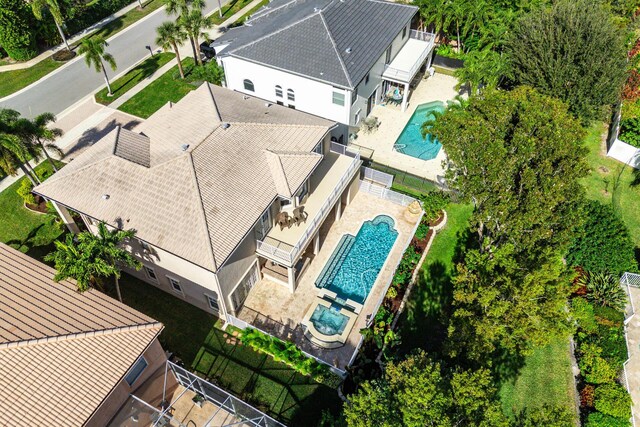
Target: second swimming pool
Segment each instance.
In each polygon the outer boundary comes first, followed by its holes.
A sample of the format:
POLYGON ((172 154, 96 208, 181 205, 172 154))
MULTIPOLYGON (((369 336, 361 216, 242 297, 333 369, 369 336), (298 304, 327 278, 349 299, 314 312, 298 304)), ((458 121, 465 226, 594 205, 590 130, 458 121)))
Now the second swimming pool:
POLYGON ((316 282, 316 286, 329 289, 337 294, 338 298, 344 300, 348 299, 363 304, 376 280, 398 235, 394 227, 395 222, 391 217, 384 215, 379 215, 372 220, 364 222, 356 236, 347 234, 343 236, 327 263, 321 272, 316 282))
POLYGON ((400 135, 394 145, 394 150, 407 155, 424 160, 430 160, 436 157, 441 148, 441 144, 429 133, 424 139, 421 132, 421 126, 428 118, 432 118, 435 112, 441 112, 445 110, 444 103, 438 101, 428 103, 419 105, 400 135))

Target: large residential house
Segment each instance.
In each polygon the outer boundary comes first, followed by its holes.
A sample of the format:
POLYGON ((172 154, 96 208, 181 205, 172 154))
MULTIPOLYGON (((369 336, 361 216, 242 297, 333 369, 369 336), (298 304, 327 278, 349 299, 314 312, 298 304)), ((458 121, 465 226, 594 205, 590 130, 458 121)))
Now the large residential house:
POLYGON ((255 282, 266 276, 293 294, 299 279, 320 246, 319 229, 329 216, 339 217, 343 206, 350 202, 358 187, 361 162, 358 154, 330 141, 331 131, 337 126, 334 122, 223 88, 205 83, 175 104, 167 104, 132 131, 117 127, 34 190, 57 204, 62 210, 69 208, 79 213, 90 230, 95 232, 99 220, 112 227, 137 230, 137 238, 129 248, 145 266, 131 274, 222 318, 237 313, 255 282))
MULTIPOLYGON (((80 426, 105 426, 124 405, 132 393, 141 387, 158 370, 164 371, 166 360, 165 354, 157 338, 163 328, 162 324, 93 289, 78 294, 75 281, 65 280, 58 283, 53 282, 55 270, 0 242, 0 372, 0 424, 10 427, 39 426, 75 427, 80 426)), ((161 383, 155 391, 163 392, 161 383)))
POLYGON ((340 124, 333 132, 334 139, 345 144, 351 127, 356 126, 370 114, 374 105, 381 102, 395 102, 406 108, 412 83, 420 76, 420 71, 430 68, 435 35, 411 29, 419 8, 410 5, 376 0, 272 0, 242 26, 230 29, 214 42, 218 62, 224 67, 226 86, 231 89, 332 120, 340 124))

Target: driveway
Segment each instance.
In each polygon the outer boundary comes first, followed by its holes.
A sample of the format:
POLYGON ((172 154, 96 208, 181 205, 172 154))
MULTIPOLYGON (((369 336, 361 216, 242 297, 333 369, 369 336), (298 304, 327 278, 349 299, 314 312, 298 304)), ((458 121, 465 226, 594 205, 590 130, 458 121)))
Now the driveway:
MULTIPOLYGON (((0 108, 11 108, 20 112, 23 116, 32 117, 44 112, 59 114, 105 84, 102 74, 88 68, 83 57, 74 59, 67 65, 43 78, 34 84, 21 91, 0 100, 0 108)), ((118 68, 114 73, 111 69, 106 70, 110 78, 128 69, 149 54, 148 45, 155 46, 156 29, 163 21, 176 19, 168 16, 163 8, 150 14, 138 23, 131 26, 114 36, 109 42, 108 52, 112 54, 115 58, 118 68)), ((217 8, 218 4, 217 0, 207 0, 204 13, 208 14, 217 8)), ((221 0, 223 6, 230 0, 221 0)))

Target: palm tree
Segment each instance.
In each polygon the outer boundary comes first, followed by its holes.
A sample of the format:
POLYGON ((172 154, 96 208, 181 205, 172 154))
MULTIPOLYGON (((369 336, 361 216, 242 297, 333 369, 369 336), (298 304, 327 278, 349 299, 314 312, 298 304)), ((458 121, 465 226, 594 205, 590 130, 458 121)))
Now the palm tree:
POLYGON ((53 17, 55 24, 62 39, 67 49, 70 50, 69 46, 61 26, 65 25, 64 24, 64 20, 57 0, 31 0, 32 11, 34 15, 38 20, 42 20, 42 10, 46 8, 50 12, 53 17))
POLYGON ((213 23, 211 19, 204 16, 200 10, 194 9, 183 15, 179 18, 178 22, 182 27, 191 39, 196 51, 196 63, 202 65, 200 53, 199 38, 208 36, 203 31, 213 27, 213 23))
POLYGON ((40 149, 47 159, 56 173, 58 170, 53 159, 49 156, 49 151, 53 152, 60 157, 63 155, 62 150, 54 143, 55 139, 63 135, 63 131, 58 128, 51 128, 47 125, 56 121, 56 116, 51 113, 42 113, 30 121, 32 130, 32 142, 41 148, 40 149))
POLYGON ((91 287, 101 287, 99 277, 107 277, 114 273, 112 268, 105 264, 96 262, 90 258, 89 253, 84 251, 81 247, 73 234, 68 234, 64 241, 55 240, 55 251, 48 254, 44 257, 44 260, 53 262, 57 271, 54 277, 56 282, 70 278, 76 279, 78 292, 83 292, 87 290, 91 287))
POLYGON ((166 21, 156 29, 157 33, 156 44, 160 45, 164 50, 173 49, 175 53, 181 78, 185 79, 184 73, 179 52, 178 46, 187 39, 187 35, 182 27, 171 21, 166 21))
POLYGON ((82 40, 79 49, 79 54, 85 54, 85 61, 88 67, 94 66, 97 72, 103 72, 105 81, 108 89, 108 96, 112 96, 112 93, 108 77, 104 66, 104 62, 110 65, 110 66, 114 72, 117 67, 114 57, 105 51, 105 47, 108 47, 108 43, 101 37, 97 37, 95 38, 89 38, 82 40))
POLYGON ((0 133, 0 168, 8 175, 15 176, 17 173, 16 167, 22 170, 25 176, 31 181, 34 186, 38 185, 37 177, 30 172, 25 165, 29 156, 29 149, 19 136, 8 133, 0 133))
POLYGON ((109 275, 113 275, 115 279, 115 285, 119 301, 122 302, 122 299, 119 284, 119 279, 121 275, 121 270, 119 266, 122 265, 138 270, 142 267, 141 263, 121 246, 136 236, 136 230, 121 230, 115 229, 112 231, 108 229, 104 222, 100 222, 98 226, 98 233, 94 234, 88 232, 82 233, 78 236, 78 240, 83 250, 92 254, 92 258, 98 263, 104 264, 108 265, 111 272, 109 275))
POLYGON ((587 272, 579 277, 577 281, 578 284, 587 288, 587 298, 597 304, 614 308, 618 310, 623 310, 628 301, 626 293, 620 282, 619 278, 608 272, 587 272))
MULTIPOLYGON (((179 20, 183 16, 187 15, 191 10, 198 10, 203 11, 205 4, 204 0, 165 0, 166 12, 170 15, 177 15, 179 20)), ((193 51, 194 59, 197 58, 197 54, 195 42, 193 38, 189 36, 190 43, 193 51)))

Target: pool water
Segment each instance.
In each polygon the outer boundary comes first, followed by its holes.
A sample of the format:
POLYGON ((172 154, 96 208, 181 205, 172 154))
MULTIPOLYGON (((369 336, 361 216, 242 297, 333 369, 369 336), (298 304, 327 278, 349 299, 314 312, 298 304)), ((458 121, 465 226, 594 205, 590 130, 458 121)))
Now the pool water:
POLYGON ((348 322, 349 318, 339 312, 339 309, 327 307, 319 304, 315 309, 310 319, 317 330, 323 334, 328 335, 342 334, 348 322))
POLYGON ((429 133, 424 139, 421 132, 421 126, 428 118, 432 118, 435 112, 443 112, 445 109, 444 103, 438 101, 419 105, 400 135, 394 145, 394 150, 406 155, 424 160, 430 160, 436 157, 441 148, 441 144, 429 133))
POLYGON ((329 289, 337 294, 338 298, 344 300, 349 299, 363 304, 372 288, 399 233, 394 228, 394 221, 390 216, 380 215, 370 221, 366 221, 361 227, 356 236, 344 235, 316 281, 316 286, 329 289))

